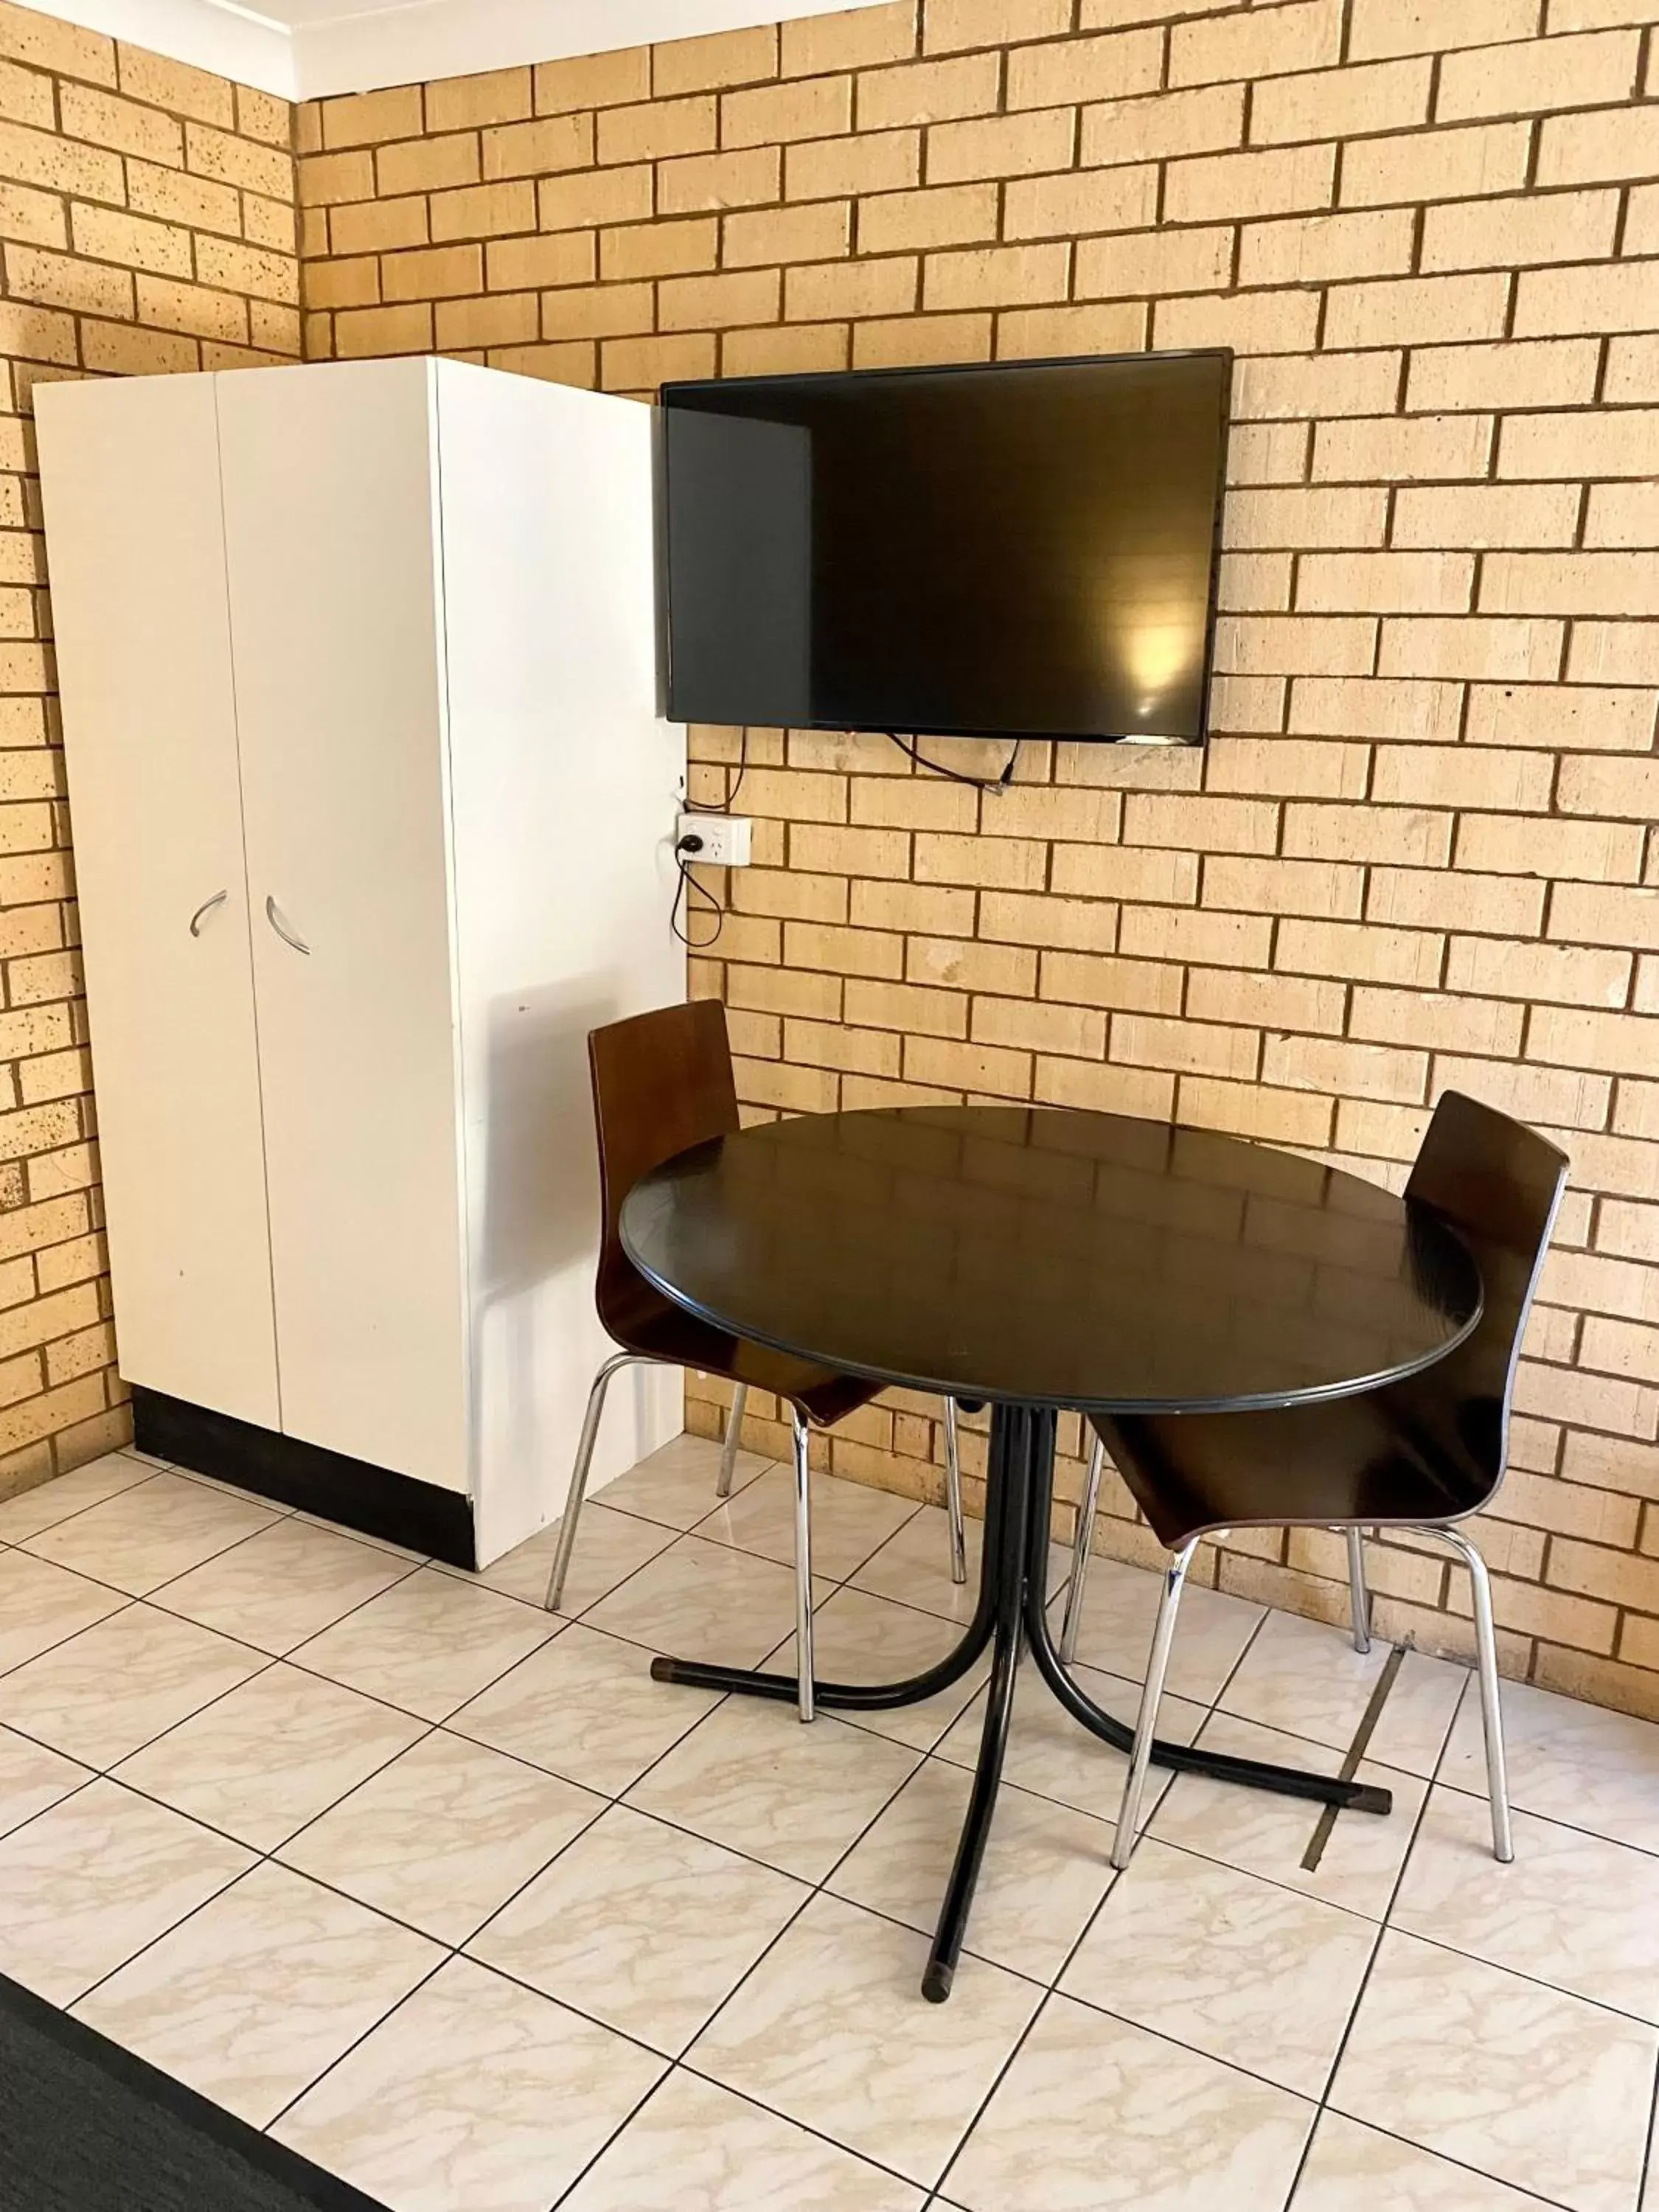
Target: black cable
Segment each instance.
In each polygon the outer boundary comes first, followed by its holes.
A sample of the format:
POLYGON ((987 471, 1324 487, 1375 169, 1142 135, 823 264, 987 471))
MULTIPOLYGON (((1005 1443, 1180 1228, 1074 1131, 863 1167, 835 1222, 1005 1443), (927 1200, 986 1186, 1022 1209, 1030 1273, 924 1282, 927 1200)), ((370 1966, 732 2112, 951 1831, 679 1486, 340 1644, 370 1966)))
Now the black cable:
POLYGON ((742 786, 748 767, 749 732, 746 726, 741 732, 739 757, 735 780, 732 781, 720 803, 706 803, 695 800, 687 794, 681 811, 684 812, 729 813, 742 786))
POLYGON ((942 764, 927 759, 921 754, 914 739, 908 742, 897 732, 890 730, 883 732, 920 768, 934 775, 1000 796, 1006 790, 1012 776, 1022 740, 1014 740, 1009 758, 1000 774, 996 778, 982 778, 963 775, 942 764))
POLYGON ((679 878, 671 911, 671 932, 687 949, 699 951, 713 946, 722 933, 725 914, 720 903, 705 887, 696 882, 690 872, 690 859, 702 849, 703 840, 693 833, 679 838, 673 850, 679 878), (697 939, 689 933, 694 897, 702 902, 706 909, 715 916, 714 927, 707 938, 697 939), (680 916, 683 903, 686 927, 682 927, 680 916))

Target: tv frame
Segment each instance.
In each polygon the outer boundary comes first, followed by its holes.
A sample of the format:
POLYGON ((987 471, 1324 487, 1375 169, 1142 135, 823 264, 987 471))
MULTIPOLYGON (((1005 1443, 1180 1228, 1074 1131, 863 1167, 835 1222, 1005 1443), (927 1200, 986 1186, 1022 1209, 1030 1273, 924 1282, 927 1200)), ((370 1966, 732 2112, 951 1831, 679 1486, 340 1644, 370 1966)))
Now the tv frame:
POLYGON ((759 726, 737 723, 714 724, 676 712, 673 696, 672 573, 669 550, 666 419, 672 393, 718 392, 732 386, 823 385, 871 378, 986 377, 1004 373, 1203 358, 1225 362, 1228 372, 1223 390, 1199 723, 1194 737, 1173 738, 1127 732, 1117 736, 1036 730, 1019 732, 963 726, 918 729, 830 720, 792 720, 788 727, 835 733, 842 732, 921 738, 942 738, 1015 744, 1026 742, 1142 745, 1170 750, 1206 748, 1209 738, 1228 459, 1232 417, 1232 371, 1237 357, 1234 348, 1218 346, 1165 349, 977 362, 961 362, 736 377, 673 380, 660 386, 656 453, 658 603, 662 691, 667 719, 724 727, 759 726))

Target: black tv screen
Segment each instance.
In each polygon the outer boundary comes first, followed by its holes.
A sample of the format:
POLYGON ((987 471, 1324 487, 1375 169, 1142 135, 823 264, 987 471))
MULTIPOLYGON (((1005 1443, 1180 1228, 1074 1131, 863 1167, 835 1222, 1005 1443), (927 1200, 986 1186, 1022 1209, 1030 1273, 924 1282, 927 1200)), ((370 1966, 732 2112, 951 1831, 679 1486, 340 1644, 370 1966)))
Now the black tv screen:
POLYGON ((662 452, 669 713, 675 720, 939 734, 1201 742, 1205 731, 1231 354, 1211 350, 1003 365, 700 381, 665 387, 662 452))

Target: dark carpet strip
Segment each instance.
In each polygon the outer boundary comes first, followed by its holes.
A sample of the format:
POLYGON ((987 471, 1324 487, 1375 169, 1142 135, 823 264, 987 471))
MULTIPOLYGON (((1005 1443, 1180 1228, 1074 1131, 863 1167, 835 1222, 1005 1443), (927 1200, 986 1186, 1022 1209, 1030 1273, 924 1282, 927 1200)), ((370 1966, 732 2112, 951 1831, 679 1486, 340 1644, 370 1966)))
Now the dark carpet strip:
POLYGON ((384 2212, 386 2208, 0 1975, 0 2205, 7 2212, 384 2212))

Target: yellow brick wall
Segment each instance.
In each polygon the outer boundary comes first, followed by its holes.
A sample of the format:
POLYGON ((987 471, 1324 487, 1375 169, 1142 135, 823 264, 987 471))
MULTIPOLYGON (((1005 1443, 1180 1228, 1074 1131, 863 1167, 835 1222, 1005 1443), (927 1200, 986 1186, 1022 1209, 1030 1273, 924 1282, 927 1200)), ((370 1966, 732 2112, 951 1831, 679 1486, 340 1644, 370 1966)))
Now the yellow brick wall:
POLYGON ((289 106, 41 15, 0 3, 0 1498, 75 1464, 125 1437, 128 1425, 112 1336, 66 807, 30 416, 32 387, 45 377, 216 368, 295 356, 300 341, 289 106))
MULTIPOLYGON (((835 16, 321 103, 300 112, 307 354, 320 358, 434 347, 534 374, 647 395, 662 378, 1229 343, 1240 352, 1212 745, 1202 756, 1029 744, 1003 799, 919 775, 883 740, 752 730, 741 808, 757 817, 757 866, 714 885, 732 912, 695 985, 726 1000, 751 1113, 969 1096, 1127 1109, 1287 1142, 1397 1183, 1441 1086, 1459 1084, 1555 1133, 1574 1156, 1574 1183, 1520 1383, 1512 1477, 1485 1529, 1511 1671, 1607 1702, 1659 1713, 1659 769, 1653 755, 1659 649, 1659 63, 1646 0, 901 0, 835 16)), ((901 1399, 873 1407, 830 1441, 830 1462, 862 1479, 938 1494, 936 1407, 901 1399)), ((1212 1565, 1228 1587, 1328 1614, 1342 1601, 1332 1540, 1242 1540, 1212 1565)), ((1395 1546, 1375 1564, 1384 1628, 1461 1648, 1468 1589, 1435 1556, 1395 1546)), ((736 753, 732 732, 692 733, 697 795, 720 797, 736 753)), ((1101 1528, 1108 1549, 1148 1555, 1120 1492, 1101 1528)), ((1000 767, 999 748, 940 745, 957 768, 1000 767)), ((1076 1497, 1078 1436, 1069 1424, 1065 1488, 1076 1497)))

